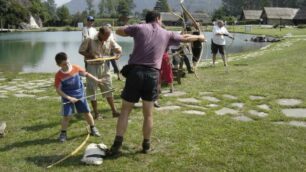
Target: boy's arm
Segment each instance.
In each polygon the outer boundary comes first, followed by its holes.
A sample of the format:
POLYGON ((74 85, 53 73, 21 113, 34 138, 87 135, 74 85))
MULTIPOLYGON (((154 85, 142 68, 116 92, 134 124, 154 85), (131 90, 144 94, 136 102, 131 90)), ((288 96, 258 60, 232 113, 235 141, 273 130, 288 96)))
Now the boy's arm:
POLYGON ((85 76, 91 79, 92 79, 99 84, 103 84, 105 80, 106 79, 100 79, 94 76, 88 72, 87 71, 85 76))
POLYGON ((69 96, 63 92, 60 88, 56 88, 56 91, 58 94, 59 95, 73 103, 76 103, 78 100, 79 102, 79 100, 73 97, 69 96))

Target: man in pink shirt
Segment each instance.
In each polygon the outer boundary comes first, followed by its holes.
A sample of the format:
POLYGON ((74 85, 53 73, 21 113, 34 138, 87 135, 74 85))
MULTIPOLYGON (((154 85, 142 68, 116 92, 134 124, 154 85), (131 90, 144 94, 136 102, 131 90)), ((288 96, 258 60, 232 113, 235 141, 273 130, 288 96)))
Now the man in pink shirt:
POLYGON ((149 11, 146 16, 146 23, 121 27, 115 33, 121 36, 129 36, 134 38, 134 48, 128 62, 129 69, 128 72, 123 73, 126 77, 125 86, 121 95, 122 103, 121 113, 117 121, 116 136, 113 144, 108 154, 110 156, 118 156, 122 153, 120 151, 123 140, 123 136, 126 131, 128 123, 128 116, 134 106, 134 103, 138 102, 140 98, 143 100, 143 114, 144 118, 143 125, 143 132, 142 153, 148 153, 150 149, 150 141, 153 125, 153 105, 158 96, 158 85, 159 71, 161 67, 162 58, 163 54, 170 45, 179 45, 180 42, 191 42, 199 40, 203 42, 205 39, 203 35, 194 35, 186 34, 184 35, 166 30, 161 27, 162 21, 160 13, 153 11, 149 11))

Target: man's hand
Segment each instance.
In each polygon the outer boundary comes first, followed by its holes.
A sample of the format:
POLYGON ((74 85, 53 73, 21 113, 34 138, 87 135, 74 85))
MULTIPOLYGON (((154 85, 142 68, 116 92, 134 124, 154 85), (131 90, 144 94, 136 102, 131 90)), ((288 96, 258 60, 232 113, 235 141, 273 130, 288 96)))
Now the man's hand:
POLYGON ((80 100, 73 97, 68 96, 67 98, 71 103, 75 103, 79 101, 80 100))
POLYGON ((99 79, 98 78, 95 80, 99 85, 103 85, 107 80, 105 78, 99 79))

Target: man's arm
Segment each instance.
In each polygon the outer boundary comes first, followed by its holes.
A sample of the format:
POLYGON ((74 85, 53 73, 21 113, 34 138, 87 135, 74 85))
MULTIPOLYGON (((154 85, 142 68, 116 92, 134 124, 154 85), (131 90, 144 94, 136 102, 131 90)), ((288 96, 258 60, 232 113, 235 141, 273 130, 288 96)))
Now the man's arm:
POLYGON ((86 59, 90 59, 94 58, 94 55, 90 52, 88 51, 89 47, 89 44, 91 40, 88 38, 89 39, 85 39, 82 43, 79 49, 79 53, 85 57, 86 59))
POLYGON ((121 27, 117 29, 116 32, 117 35, 125 37, 130 36, 126 33, 125 33, 124 29, 127 27, 121 27))
POLYGON ((182 35, 181 43, 182 42, 191 42, 198 41, 202 42, 206 41, 204 35, 197 35, 186 34, 182 35))

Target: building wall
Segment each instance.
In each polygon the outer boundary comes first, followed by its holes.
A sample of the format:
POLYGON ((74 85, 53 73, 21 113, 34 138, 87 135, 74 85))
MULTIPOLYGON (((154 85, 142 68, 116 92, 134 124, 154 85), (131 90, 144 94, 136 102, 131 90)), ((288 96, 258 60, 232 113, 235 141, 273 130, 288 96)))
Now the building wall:
MULTIPOLYGON (((267 19, 267 24, 270 25, 276 25, 280 24, 280 19, 267 19)), ((281 22, 282 25, 293 25, 293 23, 294 25, 293 20, 288 20, 282 19, 281 22)))

